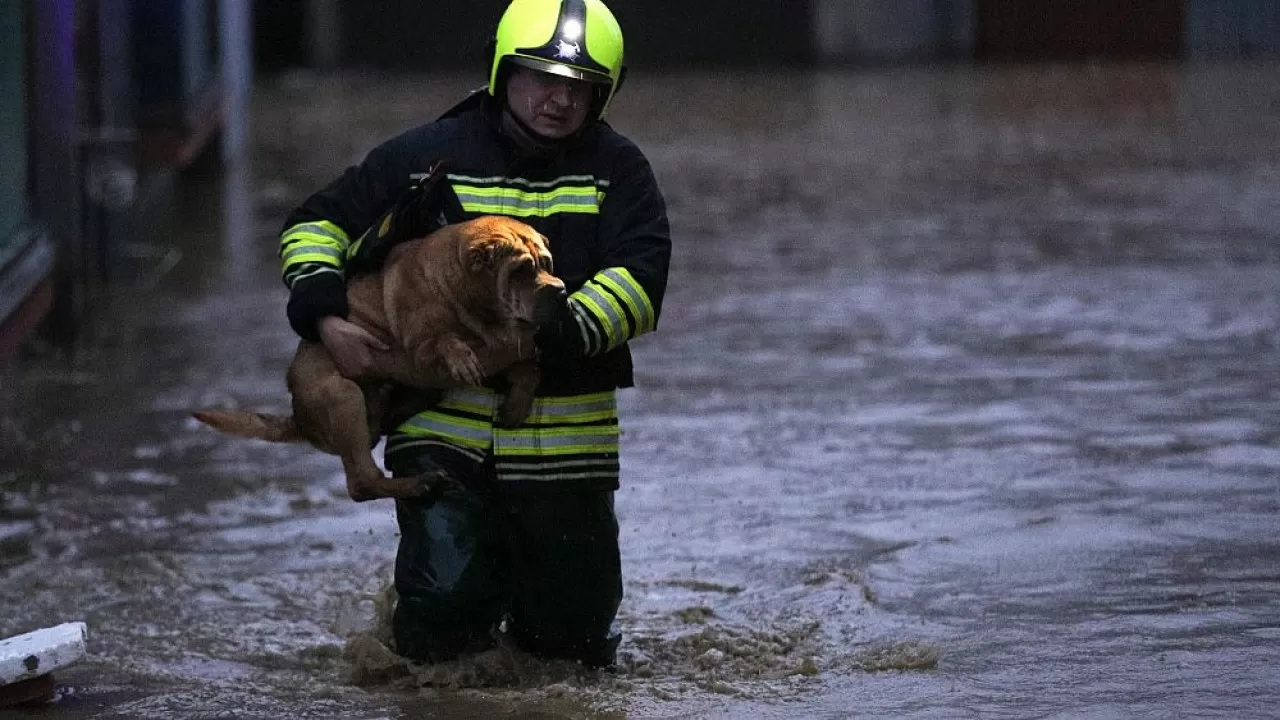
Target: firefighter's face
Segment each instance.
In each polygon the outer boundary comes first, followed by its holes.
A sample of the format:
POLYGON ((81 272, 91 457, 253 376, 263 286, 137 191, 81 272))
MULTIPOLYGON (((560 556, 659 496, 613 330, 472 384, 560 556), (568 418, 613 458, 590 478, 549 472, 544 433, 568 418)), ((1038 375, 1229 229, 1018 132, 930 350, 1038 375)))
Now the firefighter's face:
POLYGON ((590 109, 592 96, 592 84, 586 81, 563 77, 518 66, 513 68, 507 83, 507 101, 512 113, 527 126, 543 137, 554 140, 565 138, 577 132, 585 123, 590 109))

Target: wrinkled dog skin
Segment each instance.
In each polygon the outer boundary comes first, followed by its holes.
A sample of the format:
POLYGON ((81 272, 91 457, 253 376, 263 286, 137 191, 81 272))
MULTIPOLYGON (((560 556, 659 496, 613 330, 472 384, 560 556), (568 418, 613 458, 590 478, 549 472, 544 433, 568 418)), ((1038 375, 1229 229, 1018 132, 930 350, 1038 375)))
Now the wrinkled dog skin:
POLYGON ((552 318, 566 291, 562 282, 552 274, 551 257, 545 238, 524 223, 510 218, 489 216, 442 228, 427 237, 408 241, 394 247, 380 273, 357 278, 348 285, 349 319, 388 344, 391 350, 374 353, 374 366, 368 376, 354 380, 343 377, 323 344, 302 340, 286 376, 293 409, 292 417, 239 411, 199 411, 193 416, 225 433, 277 442, 307 442, 342 459, 349 495, 355 500, 416 497, 425 493, 436 478, 387 478, 371 456, 385 413, 390 382, 425 390, 477 386, 486 378, 503 373, 510 386, 498 415, 503 426, 517 426, 530 412, 539 377, 534 339, 536 327, 552 318))

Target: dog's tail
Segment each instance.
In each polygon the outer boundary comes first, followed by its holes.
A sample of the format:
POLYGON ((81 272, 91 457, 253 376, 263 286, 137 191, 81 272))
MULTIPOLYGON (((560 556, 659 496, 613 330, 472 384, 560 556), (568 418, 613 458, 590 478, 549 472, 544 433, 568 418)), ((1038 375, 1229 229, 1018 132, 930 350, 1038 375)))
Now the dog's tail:
POLYGON ((271 442, 291 443, 306 442, 292 417, 243 411, 194 411, 193 417, 221 432, 241 437, 264 440, 271 442))

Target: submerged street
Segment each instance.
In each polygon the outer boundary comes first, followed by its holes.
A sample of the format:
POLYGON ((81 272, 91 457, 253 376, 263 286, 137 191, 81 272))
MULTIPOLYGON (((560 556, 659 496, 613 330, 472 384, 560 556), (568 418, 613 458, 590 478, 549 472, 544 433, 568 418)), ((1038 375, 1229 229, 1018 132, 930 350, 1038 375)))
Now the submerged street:
POLYGON ((187 415, 206 407, 287 408, 284 374, 297 340, 286 324, 274 239, 288 210, 381 140, 445 111, 478 77, 285 76, 262 81, 254 93, 254 163, 188 184, 162 245, 133 247, 97 345, 72 367, 50 358, 27 361, 0 394, 0 637, 78 619, 88 623, 90 659, 58 675, 64 694, 34 716, 127 718, 208 717, 796 717, 1269 716, 1280 695, 1280 132, 1280 69, 1273 64, 954 68, 819 74, 636 75, 609 117, 647 153, 667 197, 676 247, 660 331, 635 342, 638 388, 622 392, 623 486, 617 495, 625 582, 619 671, 597 676, 504 649, 439 668, 405 668, 380 645, 397 532, 391 502, 349 502, 337 460, 304 446, 271 445, 219 436, 187 415))

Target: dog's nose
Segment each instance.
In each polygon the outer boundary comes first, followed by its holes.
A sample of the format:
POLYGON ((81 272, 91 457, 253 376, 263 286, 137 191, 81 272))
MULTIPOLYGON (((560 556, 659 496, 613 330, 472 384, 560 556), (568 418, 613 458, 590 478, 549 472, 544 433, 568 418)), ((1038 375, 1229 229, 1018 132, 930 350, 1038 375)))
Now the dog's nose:
POLYGON ((541 303, 562 304, 567 295, 567 292, 562 282, 558 282, 554 284, 545 284, 538 288, 537 293, 537 301, 541 303))
POLYGON ((560 308, 564 306, 567 298, 567 292, 562 282, 554 285, 547 284, 539 288, 535 296, 534 310, 535 320, 539 324, 554 319, 560 308))

